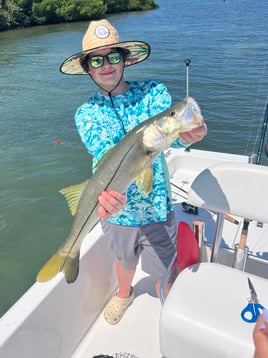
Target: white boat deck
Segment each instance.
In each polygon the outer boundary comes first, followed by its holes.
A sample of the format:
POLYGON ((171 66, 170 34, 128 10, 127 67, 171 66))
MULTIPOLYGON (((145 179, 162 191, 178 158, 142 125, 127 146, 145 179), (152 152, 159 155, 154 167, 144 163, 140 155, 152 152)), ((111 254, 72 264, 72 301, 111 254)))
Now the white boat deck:
MULTIPOLYGON (((121 357, 156 358, 161 358, 159 343, 159 320, 162 306, 159 299, 155 296, 154 283, 138 266, 135 278, 134 285, 135 299, 132 305, 129 307, 121 321, 116 325, 108 325, 101 314, 98 318, 90 330, 85 336, 78 347, 70 358, 90 358, 101 354, 120 357, 119 353, 126 353, 121 357)), ((227 265, 232 264, 233 252, 232 248, 235 242, 238 242, 242 227, 242 222, 241 218, 236 217, 240 222, 239 226, 226 221, 225 225, 224 234, 229 236, 230 242, 223 241, 227 249, 221 252, 220 260, 227 265)), ((180 208, 180 203, 177 203, 177 208, 176 212, 177 218, 191 224, 193 220, 199 219, 211 224, 214 222, 212 228, 207 226, 206 237, 206 241, 212 241, 216 215, 204 210, 199 210, 199 216, 183 213, 180 208)), ((268 235, 268 226, 266 223, 262 229, 258 227, 256 222, 252 222, 249 231, 249 247, 252 241, 257 251, 266 243, 268 235), (256 233, 260 235, 260 240, 256 243, 254 239, 256 233)), ((259 275, 268 278, 268 272, 265 260, 261 256, 259 267, 259 275)), ((256 273, 256 257, 248 260, 247 269, 256 273)), ((208 245, 207 252, 208 259, 211 252, 208 245)), ((250 345, 253 351, 253 340, 250 345)))
MULTIPOLYGON (((120 357, 120 352, 124 352, 126 357, 151 358, 161 358, 159 343, 159 320, 162 307, 160 301, 155 295, 154 284, 150 278, 143 273, 139 266, 135 275, 134 290, 136 297, 133 303, 129 308, 120 322, 114 326, 107 324, 101 314, 72 356, 72 358, 90 358, 100 354, 108 355, 112 355, 120 357)), ((179 160, 187 161, 187 167, 183 162, 181 171, 174 171, 174 176, 172 173, 172 158, 170 160, 169 165, 171 173, 171 181, 175 186, 172 185, 173 199, 177 221, 186 221, 191 227, 193 220, 201 220, 205 222, 205 238, 207 246, 207 260, 209 261, 211 252, 210 248, 213 240, 216 220, 216 214, 203 209, 198 209, 198 215, 188 214, 182 211, 182 202, 187 202, 187 193, 193 180, 199 172, 205 168, 208 164, 211 165, 220 160, 232 160, 240 162, 247 162, 247 158, 242 156, 230 156, 216 153, 212 154, 210 158, 203 159, 200 151, 201 158, 196 165, 196 155, 198 158, 199 152, 195 151, 194 156, 184 157, 179 160), (190 161, 194 162, 192 166, 195 170, 190 171, 191 165, 190 161)), ((268 224, 261 225, 255 221, 250 223, 247 243, 250 248, 250 253, 254 254, 253 259, 249 259, 247 265, 247 270, 256 272, 256 261, 259 261, 259 275, 268 278, 268 272, 265 265, 267 257, 265 253, 267 248, 268 224)), ((243 219, 238 217, 233 217, 240 223, 237 225, 229 221, 225 221, 222 246, 226 250, 222 250, 219 258, 222 263, 228 265, 232 265, 233 253, 234 246, 239 240, 243 223, 243 219)), ((253 342, 248 344, 253 350, 253 342)), ((178 166, 178 158, 175 158, 176 162, 176 167, 178 166)))
POLYGON ((135 299, 132 305, 129 307, 121 321, 116 325, 108 325, 104 319, 103 314, 101 314, 84 338, 75 352, 70 356, 73 358, 89 358, 101 354, 113 356, 116 352, 118 354, 121 352, 128 353, 127 357, 135 357, 144 358, 148 357, 153 358, 161 358, 159 343, 159 319, 161 307, 160 301, 155 295, 154 282, 140 270, 139 266, 136 273, 134 285, 135 299))
MULTIPOLYGON (((103 317, 102 309, 116 288, 116 279, 113 267, 113 258, 102 236, 100 225, 98 225, 83 242, 81 254, 79 278, 73 285, 67 285, 61 274, 46 284, 37 283, 0 319, 0 357, 7 358, 89 358, 103 354, 108 356, 130 358, 161 358, 159 336, 159 325, 162 306, 155 294, 154 283, 138 266, 134 282, 135 299, 120 322, 116 325, 108 325, 103 317)), ((206 259, 210 262, 211 247, 214 236, 216 214, 204 209, 199 208, 198 215, 184 213, 181 203, 188 200, 187 194, 194 179, 202 170, 218 161, 229 161, 246 162, 247 158, 243 156, 230 155, 200 151, 192 151, 180 156, 177 150, 167 153, 171 178, 173 197, 177 221, 186 221, 191 227, 193 220, 201 220, 205 222, 206 259)), ((247 244, 250 249, 250 255, 247 261, 246 271, 262 277, 268 278, 267 262, 268 258, 268 225, 250 221, 247 244)), ((234 244, 239 241, 243 222, 242 218, 234 217, 239 221, 238 225, 225 220, 219 257, 219 262, 224 265, 232 266, 234 244)), ((253 341, 249 338, 249 349, 247 357, 251 358, 253 350, 253 341)), ((260 297, 261 301, 265 306, 265 297, 260 297)), ((243 293, 242 302, 246 304, 243 293)), ((211 293, 214 289, 210 287, 211 293)))

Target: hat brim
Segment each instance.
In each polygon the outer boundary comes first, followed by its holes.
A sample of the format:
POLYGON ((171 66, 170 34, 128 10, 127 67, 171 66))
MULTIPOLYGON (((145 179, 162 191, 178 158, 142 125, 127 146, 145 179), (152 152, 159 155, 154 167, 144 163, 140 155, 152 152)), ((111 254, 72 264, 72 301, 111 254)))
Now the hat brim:
POLYGON ((89 73, 84 71, 80 64, 80 59, 84 56, 90 53, 101 49, 112 48, 117 47, 126 49, 129 51, 129 55, 127 55, 125 62, 125 67, 133 65, 143 61, 150 55, 151 50, 149 44, 144 42, 136 41, 132 41, 130 42, 123 42, 111 44, 83 51, 75 54, 69 57, 64 61, 60 67, 60 72, 71 75, 84 75, 89 73))

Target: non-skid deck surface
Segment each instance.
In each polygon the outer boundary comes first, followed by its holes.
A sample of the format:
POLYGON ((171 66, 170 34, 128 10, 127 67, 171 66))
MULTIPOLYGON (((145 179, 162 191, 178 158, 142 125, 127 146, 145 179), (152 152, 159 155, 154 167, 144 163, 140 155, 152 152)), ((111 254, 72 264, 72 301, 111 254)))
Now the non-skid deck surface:
POLYGON ((116 325, 111 325, 107 324, 103 317, 102 313, 94 325, 84 338, 77 350, 73 353, 72 358, 91 358, 95 355, 103 354, 112 356, 116 353, 125 352, 139 358, 161 358, 159 346, 159 319, 161 308, 160 300, 155 295, 154 283, 151 278, 144 274, 138 266, 135 278, 134 285, 135 299, 131 306, 129 307, 121 321, 116 325))

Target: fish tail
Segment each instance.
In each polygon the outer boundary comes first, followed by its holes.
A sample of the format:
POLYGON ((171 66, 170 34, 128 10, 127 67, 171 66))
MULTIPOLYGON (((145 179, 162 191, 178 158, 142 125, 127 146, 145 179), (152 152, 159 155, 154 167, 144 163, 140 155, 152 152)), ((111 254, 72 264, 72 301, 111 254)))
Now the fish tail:
POLYGON ((46 263, 41 269, 37 275, 37 281, 41 282, 45 282, 51 280, 58 272, 62 271, 62 268, 64 264, 65 258, 66 257, 61 256, 57 251, 46 263))
POLYGON ((41 269, 38 274, 36 279, 40 282, 45 282, 50 280, 54 277, 60 272, 62 271, 64 272, 67 283, 71 283, 75 281, 78 275, 79 271, 79 252, 73 257, 69 255, 65 256, 60 255, 57 251, 47 262, 41 269))
POLYGON ((75 281, 77 278, 79 271, 79 258, 80 254, 78 250, 77 255, 73 257, 69 256, 66 257, 65 260, 62 270, 64 272, 67 283, 69 283, 69 284, 75 281))

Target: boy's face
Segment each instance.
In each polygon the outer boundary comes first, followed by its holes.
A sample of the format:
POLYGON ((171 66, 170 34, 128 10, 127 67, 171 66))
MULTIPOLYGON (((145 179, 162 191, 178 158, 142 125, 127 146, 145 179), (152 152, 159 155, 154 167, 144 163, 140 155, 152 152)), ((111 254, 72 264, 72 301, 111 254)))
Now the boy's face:
MULTIPOLYGON (((117 64, 110 64, 107 59, 104 57, 104 61, 102 66, 97 68, 92 67, 89 62, 89 68, 90 74, 96 83, 101 87, 108 91, 114 89, 118 84, 122 76, 122 73, 124 69, 124 62, 121 55, 121 61, 117 64)), ((97 50, 89 54, 91 58, 95 56, 105 56, 107 55, 112 52, 114 52, 117 50, 110 48, 107 49, 97 50)))

